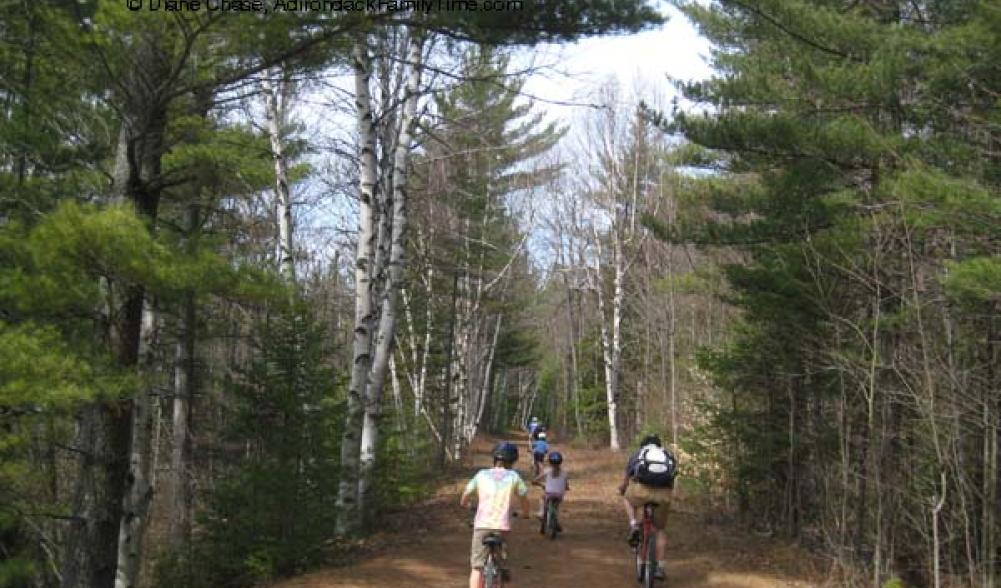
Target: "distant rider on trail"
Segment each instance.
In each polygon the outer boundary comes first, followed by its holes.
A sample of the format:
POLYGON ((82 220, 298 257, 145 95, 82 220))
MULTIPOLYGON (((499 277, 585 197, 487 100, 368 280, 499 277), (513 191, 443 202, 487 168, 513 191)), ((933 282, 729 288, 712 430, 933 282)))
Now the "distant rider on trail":
POLYGON ((536 433, 536 439, 531 443, 531 447, 533 458, 533 476, 538 476, 542 470, 543 464, 548 450, 547 435, 544 431, 536 433))

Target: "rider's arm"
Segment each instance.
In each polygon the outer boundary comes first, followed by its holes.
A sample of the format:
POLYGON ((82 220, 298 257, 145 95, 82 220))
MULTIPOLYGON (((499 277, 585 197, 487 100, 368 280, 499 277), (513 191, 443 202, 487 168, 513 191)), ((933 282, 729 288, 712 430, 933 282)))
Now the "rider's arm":
POLYGON ((521 511, 527 518, 530 508, 528 498, 528 490, 523 480, 519 477, 515 486, 516 492, 520 498, 520 503, 521 511))
POLYGON ((620 495, 624 495, 628 486, 630 481, 630 477, 627 472, 623 477, 622 481, 618 488, 620 495))
POLYGON ((543 485, 540 481, 544 479, 546 476, 546 472, 544 471, 541 473, 533 479, 531 483, 534 485, 543 485))
POLYGON ((460 506, 464 507, 468 506, 470 497, 476 489, 476 477, 474 476, 467 484, 461 496, 460 501, 460 506))

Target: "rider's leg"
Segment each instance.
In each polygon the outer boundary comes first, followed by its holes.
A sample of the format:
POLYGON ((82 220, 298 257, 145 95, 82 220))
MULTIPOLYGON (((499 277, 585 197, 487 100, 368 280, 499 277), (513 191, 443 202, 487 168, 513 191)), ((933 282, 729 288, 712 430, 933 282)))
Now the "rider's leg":
POLYGON ((544 494, 539 498, 539 506, 538 517, 540 518, 544 517, 545 513, 545 504, 546 498, 544 494))
POLYGON ((658 529, 656 533, 656 558, 659 565, 663 566, 665 559, 667 536, 665 529, 658 529))
POLYGON ((469 588, 479 588, 481 576, 481 571, 475 568, 471 570, 469 581, 469 588))

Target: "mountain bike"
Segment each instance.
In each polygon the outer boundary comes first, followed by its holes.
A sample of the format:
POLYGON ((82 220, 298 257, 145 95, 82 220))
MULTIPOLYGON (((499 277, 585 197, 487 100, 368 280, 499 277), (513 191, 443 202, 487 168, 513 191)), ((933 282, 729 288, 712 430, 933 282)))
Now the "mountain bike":
POLYGON ((645 503, 643 507, 643 518, 641 524, 641 531, 640 540, 633 547, 635 558, 637 581, 642 584, 644 588, 653 588, 656 577, 657 564, 656 553, 656 530, 653 525, 654 510, 659 506, 655 503, 645 503))
POLYGON ((504 585, 505 575, 499 563, 504 559, 502 555, 504 542, 502 537, 495 533, 490 533, 483 540, 483 544, 487 546, 488 550, 488 554, 481 573, 480 588, 500 588, 504 585))
POLYGON ((545 500, 542 521, 541 520, 540 534, 545 535, 549 535, 551 539, 555 539, 558 533, 562 530, 558 521, 558 506, 560 502, 560 498, 556 496, 547 496, 545 500))

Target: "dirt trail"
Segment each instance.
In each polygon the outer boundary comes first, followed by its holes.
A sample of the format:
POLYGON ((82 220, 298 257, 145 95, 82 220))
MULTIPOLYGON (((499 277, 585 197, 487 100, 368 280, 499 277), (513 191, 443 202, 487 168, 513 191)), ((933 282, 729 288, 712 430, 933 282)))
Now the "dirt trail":
MULTIPOLYGON (((560 514, 565 531, 555 542, 538 534, 537 520, 513 519, 510 550, 514 586, 571 586, 575 588, 635 588, 624 517, 616 489, 624 457, 601 451, 555 446, 564 453, 571 481, 571 490, 560 514)), ((663 588, 813 588, 821 585, 811 560, 794 547, 740 532, 732 528, 704 524, 702 515, 688 511, 683 500, 677 500, 668 523, 668 579, 663 588)), ((389 546, 359 564, 326 569, 278 584, 275 588, 367 588, 404 587, 461 588, 467 585, 470 536, 467 513, 456 504, 464 481, 442 487, 437 500, 430 503, 427 521, 393 537, 389 546)), ((477 466, 487 465, 487 443, 479 445, 473 462, 477 466)), ((538 487, 529 490, 533 509, 537 508, 538 487)), ((524 457, 517 464, 524 478, 529 466, 524 457)))

